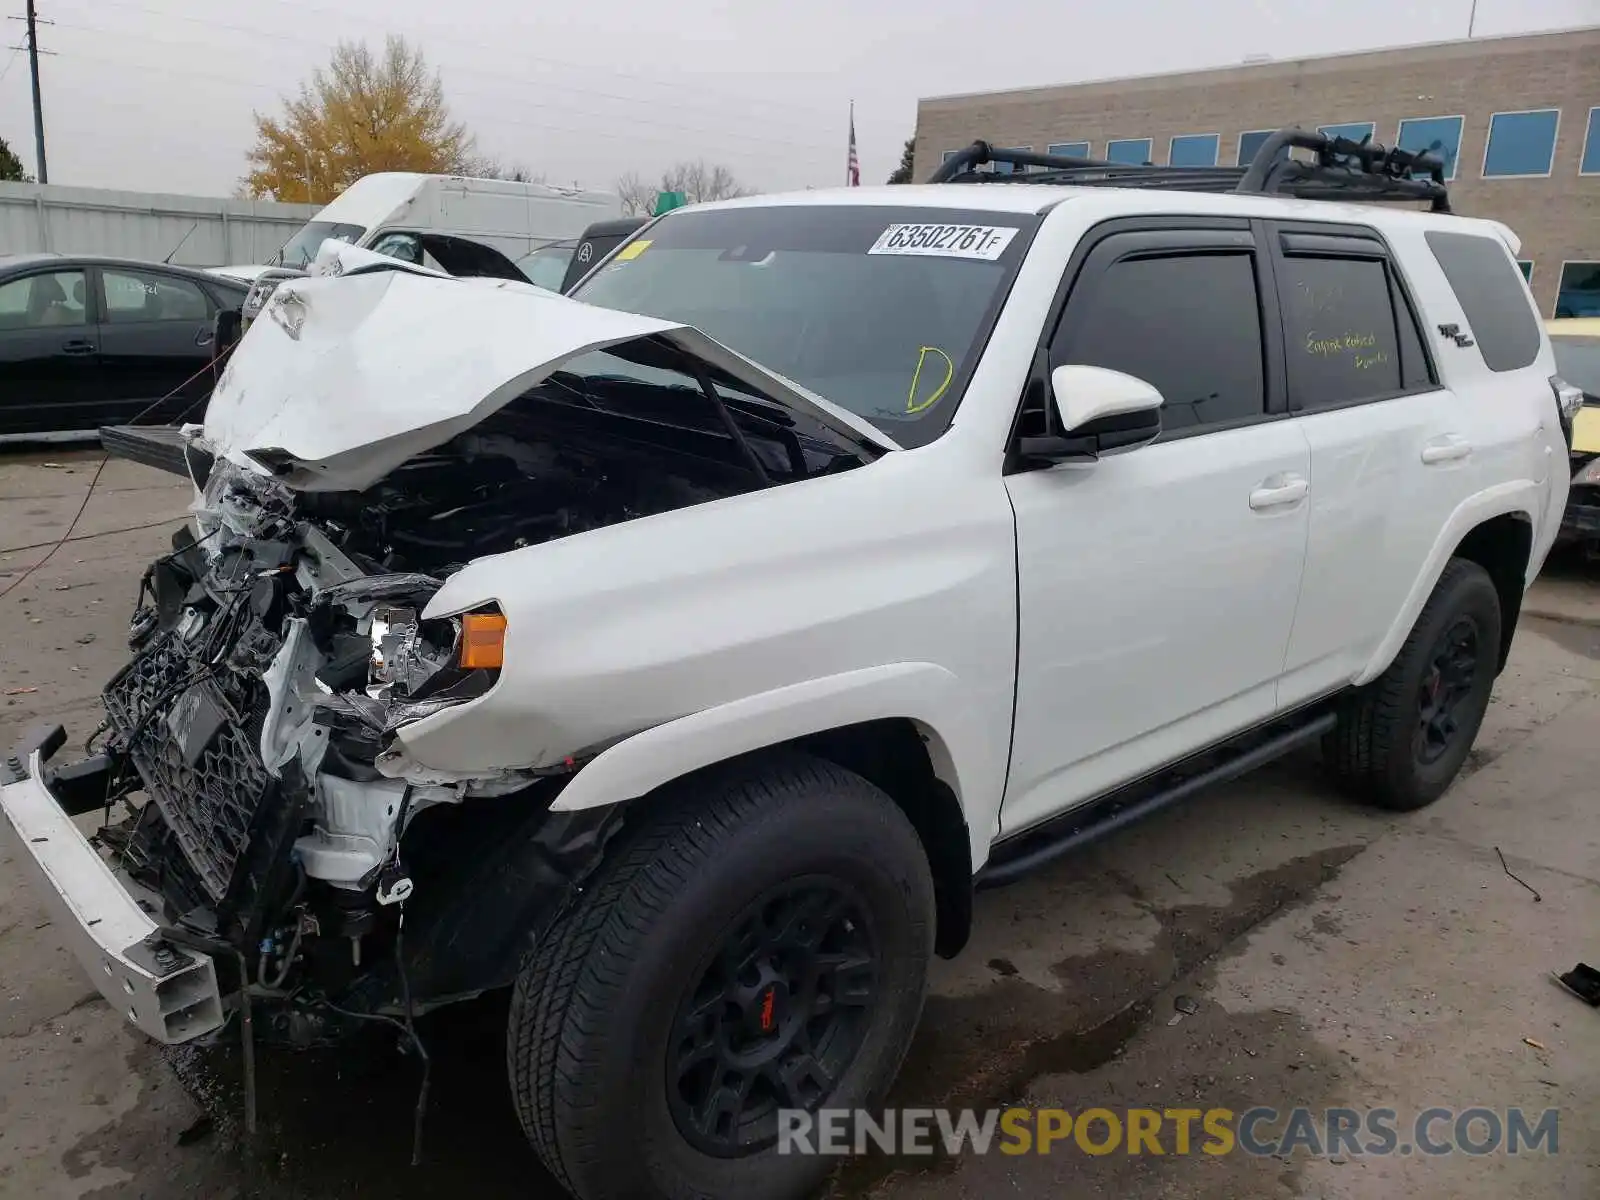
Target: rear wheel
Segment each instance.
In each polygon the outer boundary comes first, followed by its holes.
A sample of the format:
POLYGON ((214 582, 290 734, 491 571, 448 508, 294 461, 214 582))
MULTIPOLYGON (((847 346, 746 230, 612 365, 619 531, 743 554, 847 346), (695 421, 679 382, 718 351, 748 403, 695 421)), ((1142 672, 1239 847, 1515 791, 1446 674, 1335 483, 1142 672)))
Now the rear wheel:
POLYGON ((1375 681, 1358 691, 1341 709, 1337 726, 1324 740, 1324 755, 1337 779, 1349 791, 1380 806, 1401 811, 1415 810, 1436 800, 1456 777, 1465 761, 1486 712, 1498 664, 1501 630, 1499 596, 1487 572, 1475 562, 1452 558, 1393 664, 1375 681))
POLYGON ((897 1072, 920 1015, 933 939, 933 887, 926 858, 914 828, 889 798, 862 778, 826 762, 795 755, 736 764, 694 780, 651 812, 529 956, 515 988, 508 1033, 508 1065, 519 1114, 534 1147, 557 1178, 583 1200, 681 1200, 700 1196, 799 1197, 818 1185, 832 1164, 827 1158, 778 1152, 779 1110, 859 1107, 877 1103, 897 1072))

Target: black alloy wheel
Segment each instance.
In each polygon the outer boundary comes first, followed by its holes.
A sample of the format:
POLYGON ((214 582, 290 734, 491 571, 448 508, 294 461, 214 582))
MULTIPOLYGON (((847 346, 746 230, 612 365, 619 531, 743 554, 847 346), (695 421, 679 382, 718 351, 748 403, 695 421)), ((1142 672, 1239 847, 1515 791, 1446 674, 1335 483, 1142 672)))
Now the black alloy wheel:
POLYGON ((1418 761, 1424 764, 1436 763, 1450 748, 1463 729, 1470 724, 1463 711, 1475 691, 1479 653, 1478 627, 1469 616, 1462 615, 1446 628, 1434 645, 1430 663, 1424 674, 1418 697, 1418 723, 1415 746, 1418 761))
POLYGON ((752 904, 702 962, 697 983, 680 1005, 668 1054, 668 1103, 681 1135, 703 1152, 723 1158, 756 1153, 776 1143, 779 1109, 815 1110, 825 1104, 860 1048, 878 999, 878 950, 866 909, 855 890, 836 878, 813 877, 785 884, 752 904))

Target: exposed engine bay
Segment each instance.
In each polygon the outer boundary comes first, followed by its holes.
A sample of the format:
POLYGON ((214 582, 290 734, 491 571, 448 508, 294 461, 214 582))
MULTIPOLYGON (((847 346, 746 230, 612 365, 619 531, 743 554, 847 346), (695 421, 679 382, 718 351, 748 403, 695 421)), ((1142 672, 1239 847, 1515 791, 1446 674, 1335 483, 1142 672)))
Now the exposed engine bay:
MULTIPOLYGON (((99 835, 134 881, 160 895, 168 921, 239 946, 249 964, 247 985, 289 1000, 284 1032, 299 1040, 321 1035, 316 1007, 398 1012, 403 991, 431 1004, 480 991, 514 958, 496 939, 526 937, 525 913, 470 914, 476 904, 508 906, 493 888, 510 886, 525 903, 531 875, 561 886, 599 858, 605 814, 549 814, 549 803, 579 762, 442 780, 387 752, 402 726, 488 693, 499 677, 499 660, 474 650, 475 630, 494 633, 494 610, 424 620, 424 609, 447 577, 476 559, 765 486, 738 463, 699 444, 716 431, 628 419, 545 396, 509 406, 470 431, 411 459, 363 492, 296 491, 267 472, 219 460, 192 508, 195 522, 145 574, 130 631, 134 659, 105 688, 107 750, 121 768, 106 804, 142 790, 147 800, 99 835), (401 912, 416 891, 410 933, 413 979, 397 959, 401 912), (465 920, 484 936, 467 951, 452 934, 465 920)), ((846 465, 810 448, 821 470, 846 465)))

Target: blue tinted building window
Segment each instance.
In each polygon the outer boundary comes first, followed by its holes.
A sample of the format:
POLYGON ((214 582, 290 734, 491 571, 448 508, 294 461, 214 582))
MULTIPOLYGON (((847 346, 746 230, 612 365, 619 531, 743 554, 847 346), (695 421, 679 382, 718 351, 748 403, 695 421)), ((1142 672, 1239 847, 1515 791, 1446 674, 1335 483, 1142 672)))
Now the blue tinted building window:
POLYGON ((1243 132, 1239 137, 1237 164, 1241 166, 1248 166, 1259 149, 1275 130, 1258 130, 1243 132))
POLYGON ((1404 119, 1400 123, 1397 144, 1399 148, 1415 152, 1432 151, 1444 159, 1446 180, 1452 180, 1456 178, 1458 158, 1463 129, 1463 118, 1459 116, 1404 119))
MULTIPOLYGON (((997 162, 992 164, 992 170, 997 174, 1024 173, 1027 167, 1015 167, 1011 164, 997 162)), ((1031 146, 1022 146, 1018 147, 1003 147, 997 149, 1026 152, 1031 151, 1031 146)))
POLYGON ((1531 280, 1534 264, 1532 260, 1517 260, 1517 264, 1525 278, 1531 285, 1531 280))
POLYGON ((1219 136, 1215 134, 1181 135, 1172 138, 1169 153, 1169 164, 1173 166, 1198 167, 1209 167, 1217 165, 1219 149, 1219 136))
POLYGON ((1547 109, 1534 111, 1497 113, 1491 117, 1483 171, 1485 177, 1544 176, 1551 174, 1560 110, 1547 109))
POLYGON ((1087 140, 1063 143, 1053 143, 1048 146, 1047 151, 1050 155, 1085 158, 1089 157, 1090 144, 1087 140))
POLYGON ((1110 141, 1107 148, 1107 161, 1122 164, 1140 165, 1150 161, 1152 153, 1152 138, 1141 139, 1118 139, 1110 141))
POLYGON ((1558 292, 1554 315, 1558 317, 1600 317, 1600 262, 1589 261, 1563 262, 1558 287, 1558 292))
POLYGON ((1589 110, 1580 163, 1580 173, 1585 174, 1600 174, 1600 107, 1594 107, 1589 110))
POLYGON ((942 154, 941 162, 947 162, 956 155, 959 151, 944 151, 942 154))
POLYGON ((1318 127, 1319 132, 1330 137, 1339 137, 1358 142, 1371 137, 1375 129, 1374 122, 1356 123, 1351 123, 1324 125, 1318 127))

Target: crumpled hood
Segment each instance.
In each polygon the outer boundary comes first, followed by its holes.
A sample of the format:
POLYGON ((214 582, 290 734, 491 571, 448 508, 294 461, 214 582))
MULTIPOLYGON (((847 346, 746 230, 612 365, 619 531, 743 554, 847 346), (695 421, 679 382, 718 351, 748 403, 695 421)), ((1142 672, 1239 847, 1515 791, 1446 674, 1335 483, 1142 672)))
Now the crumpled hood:
POLYGON ((752 362, 689 326, 587 305, 527 284, 487 279, 457 279, 350 246, 327 243, 311 277, 284 282, 237 346, 208 404, 202 441, 215 452, 245 467, 271 462, 286 483, 303 490, 360 490, 376 482, 402 463, 471 427, 581 354, 644 337, 658 336, 775 400, 810 415, 852 443, 886 451, 900 448, 870 423, 752 362))

